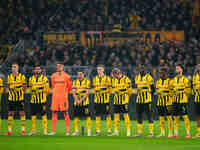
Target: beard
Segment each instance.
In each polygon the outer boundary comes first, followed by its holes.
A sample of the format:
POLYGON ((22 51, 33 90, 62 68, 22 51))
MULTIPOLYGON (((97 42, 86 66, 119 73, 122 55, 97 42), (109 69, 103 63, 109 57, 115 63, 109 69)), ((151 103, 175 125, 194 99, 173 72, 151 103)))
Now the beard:
POLYGON ((36 75, 38 76, 42 73, 37 72, 36 75))
POLYGON ((167 77, 167 75, 165 74, 161 74, 160 78, 161 76, 161 79, 166 79, 167 77))

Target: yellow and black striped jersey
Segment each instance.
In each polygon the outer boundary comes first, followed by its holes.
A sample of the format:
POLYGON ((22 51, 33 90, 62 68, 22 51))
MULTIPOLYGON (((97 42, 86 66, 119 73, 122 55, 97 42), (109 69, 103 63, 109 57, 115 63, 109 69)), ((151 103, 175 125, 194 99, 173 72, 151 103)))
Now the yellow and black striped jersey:
POLYGON ((3 81, 1 77, 0 80, 0 94, 2 94, 4 89, 3 85, 3 81))
POLYGON ((192 84, 193 86, 193 93, 195 97, 195 101, 194 99, 195 103, 200 103, 200 73, 199 75, 198 73, 194 75, 193 78, 192 84))
POLYGON ((156 81, 156 91, 158 95, 157 102, 157 106, 165 106, 172 105, 172 80, 169 78, 165 79, 160 79, 156 81))
POLYGON ((173 102, 178 103, 188 103, 188 98, 191 92, 190 82, 188 78, 182 75, 181 77, 176 76, 172 81, 172 87, 174 95, 173 100, 173 102))
MULTIPOLYGON (((76 95, 77 95, 79 100, 84 96, 88 93, 87 92, 90 88, 90 80, 89 80, 85 78, 82 80, 78 80, 78 79, 73 81, 73 85, 72 86, 75 91, 76 95)), ((89 104, 89 96, 87 96, 83 102, 81 103, 83 104, 78 104, 84 106, 85 106, 89 104)), ((74 105, 79 105, 75 102, 74 100, 74 105)))
POLYGON ((108 76, 104 75, 103 77, 95 76, 93 79, 93 87, 95 91, 94 103, 98 103, 101 104, 105 103, 109 103, 110 96, 111 82, 111 78, 108 76))
POLYGON ((140 104, 146 103, 150 103, 152 100, 152 96, 151 94, 152 90, 152 86, 154 83, 154 81, 151 75, 150 74, 146 74, 143 76, 140 75, 142 74, 137 74, 139 75, 136 75, 135 79, 135 83, 137 92, 137 96, 136 103, 142 103, 140 104))
POLYGON ((40 104, 42 103, 46 103, 47 99, 47 95, 48 95, 50 90, 49 87, 49 83, 48 78, 44 75, 42 74, 38 76, 34 75, 29 78, 29 85, 31 92, 31 98, 30 103, 40 104))
POLYGON ((23 88, 26 84, 26 79, 24 75, 20 73, 16 76, 15 77, 12 73, 8 75, 7 80, 9 89, 8 100, 11 101, 23 101, 24 99, 24 90, 23 88))
POLYGON ((118 79, 119 78, 112 78, 112 89, 114 93, 114 104, 128 104, 129 102, 129 98, 132 92, 132 86, 131 81, 127 76, 123 75, 122 76, 122 77, 118 79))

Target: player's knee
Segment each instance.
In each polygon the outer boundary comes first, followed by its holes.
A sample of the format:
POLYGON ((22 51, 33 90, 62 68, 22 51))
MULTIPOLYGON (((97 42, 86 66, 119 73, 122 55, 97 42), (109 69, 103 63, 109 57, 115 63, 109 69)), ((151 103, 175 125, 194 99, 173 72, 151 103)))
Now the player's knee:
POLYGON ((8 116, 14 116, 14 112, 13 111, 9 111, 11 112, 8 112, 8 116))
POLYGON ((142 114, 138 114, 138 123, 141 124, 142 122, 142 114))
POLYGON ((149 123, 153 123, 153 118, 152 114, 149 114, 148 117, 149 123))
POLYGON ((42 111, 41 114, 42 116, 46 115, 46 111, 42 111))
POLYGON ((68 115, 68 112, 66 111, 65 110, 64 115, 68 115))
POLYGON ((197 126, 200 127, 200 119, 198 120, 197 121, 197 126))
POLYGON ((164 117, 166 115, 164 113, 160 113, 159 116, 164 117))
POLYGON ((25 112, 24 111, 20 111, 19 114, 21 116, 25 116, 25 112))
POLYGON ((57 111, 54 111, 51 113, 56 115, 57 113, 57 111))
POLYGON ((153 119, 149 119, 149 123, 153 123, 153 119))
POLYGON ((31 116, 36 116, 37 113, 35 112, 31 112, 31 116))

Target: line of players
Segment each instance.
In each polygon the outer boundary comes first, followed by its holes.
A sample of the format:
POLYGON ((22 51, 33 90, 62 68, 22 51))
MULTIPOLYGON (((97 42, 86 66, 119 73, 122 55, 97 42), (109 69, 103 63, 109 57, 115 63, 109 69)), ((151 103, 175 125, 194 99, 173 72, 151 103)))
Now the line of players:
MULTIPOLYGON (((51 79, 53 92, 51 109, 52 111, 52 132, 48 134, 47 131, 47 123, 46 106, 47 96, 50 91, 48 78, 42 73, 40 66, 35 66, 34 71, 35 74, 29 78, 29 85, 32 96, 30 100, 32 121, 32 131, 29 135, 36 135, 36 127, 37 113, 41 114, 44 132, 44 135, 55 135, 56 133, 57 112, 61 111, 65 113, 66 135, 69 135, 70 130, 69 127, 68 102, 68 95, 71 89, 74 100, 73 112, 74 118, 74 136, 79 135, 79 119, 86 116, 86 124, 88 131, 88 136, 91 136, 91 120, 89 108, 89 98, 88 96, 91 92, 91 87, 93 87, 94 97, 94 104, 96 119, 96 132, 95 136, 101 135, 101 117, 106 115, 107 125, 107 136, 119 136, 119 129, 120 114, 123 114, 127 132, 127 136, 131 136, 130 120, 128 107, 130 95, 132 94, 132 87, 131 80, 117 68, 112 69, 111 77, 104 74, 104 65, 97 65, 97 71, 98 75, 94 77, 91 84, 89 79, 85 78, 83 70, 79 70, 77 74, 77 79, 71 83, 70 78, 64 71, 64 65, 61 63, 57 63, 57 72, 52 75, 51 79), (110 98, 110 94, 114 95, 113 103, 114 113, 114 133, 111 132, 110 98)), ((154 136, 153 130, 154 130, 153 120, 152 101, 153 93, 157 92, 157 109, 159 114, 160 126, 161 131, 159 137, 165 136, 165 116, 167 117, 168 123, 168 138, 178 137, 179 125, 179 120, 182 115, 184 120, 186 132, 186 138, 190 138, 190 122, 187 109, 188 105, 188 98, 192 92, 194 96, 195 106, 197 117, 197 133, 195 137, 200 137, 200 64, 197 65, 197 72, 193 77, 192 85, 187 77, 183 75, 183 67, 179 63, 176 67, 176 76, 172 78, 169 77, 168 68, 164 67, 160 68, 160 78, 155 83, 151 75, 145 70, 144 66, 141 66, 139 73, 135 76, 134 85, 137 94, 136 103, 137 127, 137 133, 135 137, 142 136, 143 113, 146 113, 149 123, 149 138, 154 136), (173 129, 173 118, 174 120, 174 132, 173 129)), ((8 75, 8 87, 9 91, 8 102, 8 131, 5 135, 12 135, 14 113, 19 112, 21 123, 21 135, 26 135, 25 128, 24 97, 24 93, 26 89, 26 79, 24 75, 19 72, 19 67, 17 63, 12 63, 12 73, 8 75)), ((3 81, 0 79, 0 93, 3 93, 3 81)))

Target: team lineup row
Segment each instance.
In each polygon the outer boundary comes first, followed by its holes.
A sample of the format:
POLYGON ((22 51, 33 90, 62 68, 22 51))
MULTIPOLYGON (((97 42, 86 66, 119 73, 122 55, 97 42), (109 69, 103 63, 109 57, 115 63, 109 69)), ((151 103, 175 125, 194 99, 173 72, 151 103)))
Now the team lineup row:
MULTIPOLYGON (((68 107, 68 95, 71 91, 72 93, 74 101, 73 107, 74 121, 74 133, 71 135, 79 135, 79 118, 85 117, 88 131, 88 136, 91 136, 91 120, 90 113, 88 108, 89 102, 88 96, 91 91, 90 88, 93 87, 94 93, 94 104, 96 120, 96 132, 95 136, 101 135, 100 123, 102 114, 106 116, 107 124, 107 136, 118 136, 119 132, 118 128, 120 119, 120 114, 123 114, 126 127, 126 136, 131 136, 130 122, 128 106, 130 96, 132 93, 132 87, 131 80, 125 75, 118 68, 114 68, 111 73, 112 78, 104 74, 104 65, 97 65, 97 71, 98 75, 93 78, 91 83, 84 75, 84 70, 77 70, 77 79, 72 82, 69 75, 64 72, 64 65, 60 61, 57 65, 57 71, 51 76, 52 92, 52 101, 51 105, 52 117, 52 132, 47 134, 47 123, 46 106, 47 96, 50 91, 49 82, 46 76, 42 74, 41 67, 39 66, 35 66, 33 75, 29 79, 29 85, 31 93, 31 97, 30 101, 31 109, 32 131, 29 135, 36 135, 36 126, 37 114, 40 113, 42 117, 44 135, 55 135, 56 133, 57 115, 58 111, 64 112, 65 123, 66 127, 66 135, 70 134, 68 107), (110 94, 113 94, 114 128, 114 132, 112 133, 111 126, 110 101, 110 94)), ((139 72, 134 79, 134 87, 136 90, 136 96, 137 134, 133 136, 142 136, 143 113, 146 113, 149 123, 149 137, 153 137, 154 123, 153 125, 152 97, 154 92, 156 92, 158 96, 157 101, 157 109, 159 114, 160 126, 160 133, 159 137, 165 136, 165 117, 167 117, 168 125, 168 138, 178 137, 179 123, 180 117, 182 116, 184 120, 186 132, 186 138, 190 138, 190 122, 187 110, 188 98, 192 93, 194 97, 197 122, 197 133, 194 137, 200 137, 200 63, 197 67, 197 72, 193 77, 192 84, 187 77, 183 75, 183 68, 179 63, 176 67, 176 76, 170 79, 167 67, 162 67, 159 72, 160 78, 156 81, 154 81, 153 77, 146 71, 144 66, 141 66, 139 72)), ((8 88, 8 131, 5 135, 12 135, 13 121, 15 112, 19 112, 21 123, 21 134, 26 136, 25 125, 26 119, 24 111, 24 92, 26 89, 26 79, 24 75, 19 72, 19 67, 17 63, 12 63, 12 72, 7 76, 8 88)), ((0 93, 3 93, 3 81, 0 79, 0 93)))

